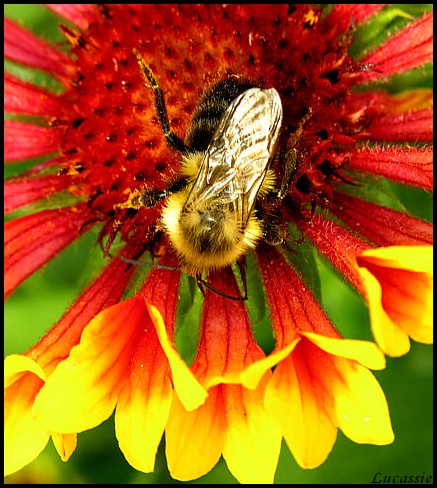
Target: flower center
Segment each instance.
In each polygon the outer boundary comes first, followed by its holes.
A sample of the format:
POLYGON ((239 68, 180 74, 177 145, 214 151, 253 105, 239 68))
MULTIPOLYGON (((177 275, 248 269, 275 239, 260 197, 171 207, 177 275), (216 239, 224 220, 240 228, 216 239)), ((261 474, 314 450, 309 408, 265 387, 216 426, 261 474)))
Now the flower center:
POLYGON ((278 214, 283 221, 300 218, 317 204, 323 205, 348 158, 348 151, 355 146, 355 137, 360 128, 348 104, 349 91, 354 79, 355 65, 347 55, 348 38, 335 39, 325 34, 318 9, 304 5, 261 8, 250 16, 236 5, 166 6, 165 11, 157 5, 109 6, 101 7, 101 19, 80 34, 64 28, 77 59, 77 75, 64 95, 65 113, 58 123, 65 131, 61 160, 63 165, 60 176, 66 175, 73 180, 72 191, 86 200, 97 220, 103 223, 100 239, 107 237, 106 250, 118 234, 122 239, 146 247, 155 241, 162 207, 161 201, 151 208, 143 207, 135 197, 148 189, 164 190, 180 176, 182 154, 167 145, 156 109, 154 93, 145 81, 133 51, 138 50, 158 81, 163 92, 171 130, 183 141, 190 132, 191 117, 202 93, 218 82, 231 77, 244 78, 263 89, 274 87, 279 93, 283 109, 283 121, 278 146, 278 158, 271 164, 277 180, 282 182, 284 175, 284 157, 290 149, 295 152, 296 164, 278 214))

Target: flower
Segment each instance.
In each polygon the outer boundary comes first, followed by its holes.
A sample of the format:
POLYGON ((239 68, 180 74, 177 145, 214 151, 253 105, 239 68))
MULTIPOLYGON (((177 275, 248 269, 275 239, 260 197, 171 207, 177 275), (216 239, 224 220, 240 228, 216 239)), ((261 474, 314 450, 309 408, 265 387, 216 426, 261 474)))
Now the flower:
POLYGON ((282 436, 300 466, 311 469, 323 463, 333 448, 338 428, 355 443, 388 444, 394 439, 384 393, 370 370, 385 367, 383 352, 396 357, 408 352, 410 340, 431 343, 431 263, 432 225, 392 205, 387 192, 379 191, 377 177, 426 190, 432 190, 432 95, 422 87, 392 94, 385 89, 392 75, 402 76, 432 60, 432 13, 413 18, 383 41, 379 37, 399 12, 383 5, 336 5, 327 11, 308 5, 48 5, 69 23, 60 27, 71 48, 65 53, 5 19, 5 57, 50 74, 60 87, 57 93, 5 73, 5 110, 21 117, 5 120, 5 160, 9 162, 42 157, 31 169, 5 182, 5 208, 8 213, 45 199, 48 208, 9 220, 5 226, 5 296, 83 233, 99 228, 98 241, 109 263, 40 342, 24 354, 6 358, 6 471, 11 474, 36 458, 51 436, 60 455, 66 461, 76 447, 76 434, 102 423, 115 411, 116 436, 126 460, 139 471, 153 472, 157 449, 165 431, 167 464, 173 478, 190 481, 210 471, 222 455, 238 482, 273 482, 282 436), (276 346, 271 351, 256 342, 233 268, 216 266, 205 279, 196 277, 205 294, 197 336, 192 323, 182 327, 184 311, 196 315, 190 282, 184 278, 188 268, 161 227, 162 204, 154 195, 170 187, 175 194, 180 190, 181 153, 167 146, 162 115, 167 111, 170 128, 180 137, 186 134, 200 93, 221 80, 247 80, 262 88, 274 87, 280 95, 284 117, 276 156, 272 164, 277 182, 286 181, 274 200, 261 191, 259 215, 264 211, 265 230, 255 249, 239 262, 242 287, 249 289, 248 309, 267 303, 276 346), (315 261, 307 251, 310 242, 367 301, 375 344, 343 338, 318 305, 315 261), (143 255, 161 258, 135 293, 129 293, 137 260, 143 255), (152 75, 164 92, 165 106, 156 101, 152 75), (176 336, 190 328, 191 338, 181 347, 176 336), (365 28, 372 23, 376 39, 365 42, 365 28), (286 242, 272 245, 277 236, 287 235, 286 242), (348 53, 362 41, 364 45, 352 56, 348 53), (146 65, 153 73, 145 84, 146 65))

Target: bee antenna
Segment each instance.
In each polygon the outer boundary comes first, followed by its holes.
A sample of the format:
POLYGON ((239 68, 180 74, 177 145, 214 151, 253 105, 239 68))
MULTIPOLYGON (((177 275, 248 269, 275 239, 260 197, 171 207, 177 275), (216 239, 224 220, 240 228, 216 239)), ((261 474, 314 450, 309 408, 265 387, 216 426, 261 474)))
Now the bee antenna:
POLYGON ((145 262, 140 261, 124 257, 125 256, 120 256, 120 259, 130 264, 142 266, 146 267, 150 267, 159 269, 172 270, 178 270, 179 268, 175 266, 170 266, 153 263, 145 262))

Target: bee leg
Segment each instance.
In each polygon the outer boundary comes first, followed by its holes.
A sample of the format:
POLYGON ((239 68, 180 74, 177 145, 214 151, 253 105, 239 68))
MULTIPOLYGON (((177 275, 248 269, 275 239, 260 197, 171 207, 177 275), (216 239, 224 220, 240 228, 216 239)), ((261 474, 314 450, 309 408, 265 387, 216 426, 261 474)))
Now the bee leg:
POLYGON ((284 171, 280 187, 275 196, 278 201, 282 200, 288 191, 297 166, 297 152, 294 147, 287 150, 285 154, 284 161, 284 171))
POLYGON ((266 243, 270 245, 275 246, 282 244, 285 239, 286 235, 282 222, 283 219, 276 213, 272 213, 274 214, 269 214, 267 218, 263 219, 263 238, 266 243))
POLYGON ((284 157, 284 171, 280 187, 275 196, 275 199, 282 200, 287 193, 297 168, 297 158, 298 160, 296 146, 302 134, 303 127, 312 114, 312 109, 309 107, 307 114, 302 118, 296 131, 290 135, 286 145, 286 151, 284 157))
POLYGON ((195 277, 198 287, 202 294, 205 299, 205 292, 204 285, 206 282, 202 279, 200 275, 196 275, 195 277))
POLYGON ((242 280, 244 292, 244 297, 243 295, 242 300, 247 300, 248 298, 247 284, 246 273, 246 260, 244 256, 243 258, 238 260, 237 263, 240 273, 242 280))
POLYGON ((245 297, 228 295, 218 290, 212 286, 199 275, 196 275, 196 280, 199 288, 202 293, 202 294, 205 298, 205 292, 204 287, 221 297, 224 298, 235 301, 240 301, 247 300, 247 291, 245 297))
POLYGON ((164 97, 164 93, 149 66, 144 61, 138 51, 134 48, 133 52, 135 55, 143 75, 150 84, 155 96, 155 100, 156 108, 160 123, 166 139, 167 144, 171 147, 182 152, 187 152, 187 149, 183 141, 175 134, 171 130, 168 118, 164 97))

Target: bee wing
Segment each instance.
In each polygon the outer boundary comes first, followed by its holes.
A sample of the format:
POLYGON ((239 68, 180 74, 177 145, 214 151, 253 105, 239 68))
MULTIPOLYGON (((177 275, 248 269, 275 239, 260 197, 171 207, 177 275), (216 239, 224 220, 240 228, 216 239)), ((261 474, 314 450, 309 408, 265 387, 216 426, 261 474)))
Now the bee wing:
POLYGON ((198 176, 187 199, 186 205, 192 204, 196 206, 211 202, 215 204, 229 204, 241 217, 242 223, 246 221, 255 203, 256 198, 268 169, 270 160, 273 154, 279 133, 282 120, 282 105, 278 92, 274 89, 262 90, 258 88, 252 88, 243 93, 231 103, 221 119, 201 164, 198 176))

